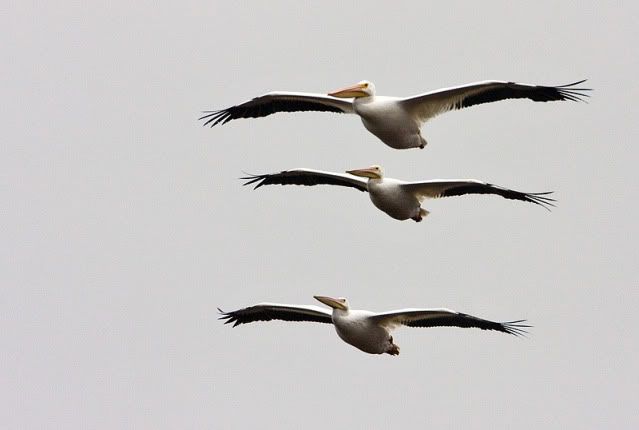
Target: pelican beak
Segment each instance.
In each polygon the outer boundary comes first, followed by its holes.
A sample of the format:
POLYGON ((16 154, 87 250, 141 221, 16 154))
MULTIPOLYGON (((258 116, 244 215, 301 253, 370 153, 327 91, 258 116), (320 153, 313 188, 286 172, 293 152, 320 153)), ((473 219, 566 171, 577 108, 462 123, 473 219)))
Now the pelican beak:
POLYGON ((363 177, 379 179, 379 174, 375 171, 373 167, 368 168, 351 170, 345 172, 356 176, 363 177))
POLYGON ((334 298, 329 297, 325 296, 314 296, 315 299, 328 306, 332 308, 337 309, 346 310, 346 308, 342 302, 334 298))
POLYGON ((363 91, 364 85, 360 83, 354 85, 336 90, 332 92, 328 93, 329 96, 343 98, 348 98, 365 97, 369 95, 363 91))

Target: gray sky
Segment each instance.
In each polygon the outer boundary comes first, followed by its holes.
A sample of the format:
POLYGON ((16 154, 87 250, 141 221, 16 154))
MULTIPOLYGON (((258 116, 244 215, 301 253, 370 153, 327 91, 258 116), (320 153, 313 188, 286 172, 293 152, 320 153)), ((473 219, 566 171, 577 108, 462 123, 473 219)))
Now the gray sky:
POLYGON ((385 428, 409 425, 484 428, 637 428, 636 397, 639 386, 638 344, 637 171, 637 4, 600 6, 600 2, 543 3, 483 2, 474 9, 464 2, 443 4, 322 2, 310 7, 296 1, 238 5, 234 2, 178 2, 166 7, 143 1, 102 4, 10 2, 3 15, 2 108, 0 250, 1 428, 300 428, 385 428), (325 113, 283 114, 206 129, 196 120, 201 110, 226 107, 270 90, 325 92, 366 78, 376 83, 378 94, 402 96, 489 78, 560 85, 585 78, 595 90, 590 104, 513 101, 485 105, 438 117, 422 129, 430 145, 424 150, 393 151, 364 130, 358 118, 325 113), (527 340, 490 332, 449 328, 398 330, 395 337, 403 353, 398 357, 366 355, 339 340, 330 326, 270 322, 231 329, 217 320, 216 306, 229 310, 260 302, 313 303, 312 294, 347 296, 354 308, 447 307, 493 320, 527 319, 535 326, 527 340), (395 221, 373 207, 366 195, 349 189, 272 187, 254 192, 240 184, 242 170, 257 174, 302 166, 337 171, 381 163, 389 176, 410 180, 470 177, 525 191, 555 190, 559 205, 551 214, 533 205, 484 196, 428 201, 429 217, 421 223, 395 221))

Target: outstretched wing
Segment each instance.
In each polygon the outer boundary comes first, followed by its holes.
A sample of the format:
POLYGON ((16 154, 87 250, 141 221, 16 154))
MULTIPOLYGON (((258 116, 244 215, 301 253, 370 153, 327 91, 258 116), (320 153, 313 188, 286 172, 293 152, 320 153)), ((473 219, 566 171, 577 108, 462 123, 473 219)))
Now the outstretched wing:
POLYGON ((592 91, 588 88, 577 88, 586 80, 582 80, 571 84, 559 86, 544 86, 501 81, 487 81, 468 84, 456 87, 437 90, 401 100, 402 106, 411 113, 424 122, 437 115, 449 111, 464 108, 480 104, 494 102, 509 99, 527 99, 537 102, 560 101, 581 101, 590 96, 584 91, 592 91))
POLYGON ((242 118, 253 118, 264 117, 279 112, 316 111, 324 111, 340 113, 353 113, 352 101, 320 94, 293 92, 270 92, 240 104, 225 109, 212 111, 204 111, 205 115, 198 119, 205 120, 204 126, 210 125, 212 127, 218 124, 224 124, 229 121, 242 118))
POLYGON ((484 330, 494 330, 518 336, 528 333, 525 329, 532 326, 524 324, 525 320, 519 320, 507 322, 495 322, 447 309, 442 308, 440 309, 404 309, 375 314, 371 319, 378 324, 388 328, 393 329, 401 325, 412 327, 432 327, 451 326, 465 328, 478 328, 484 330))
POLYGON ((418 182, 410 182, 399 185, 404 189, 413 193, 420 199, 427 198, 438 198, 443 197, 458 196, 466 194, 493 194, 501 196, 507 199, 518 200, 537 204, 549 210, 549 207, 554 205, 555 200, 547 196, 553 192, 532 193, 522 192, 509 189, 472 179, 464 179, 460 180, 434 180, 418 182))
POLYGON ((321 307, 310 305, 295 305, 268 303, 261 303, 256 305, 230 312, 225 312, 218 308, 218 310, 222 316, 218 319, 225 320, 225 324, 233 323, 233 327, 239 325, 259 321, 284 320, 282 321, 302 321, 326 323, 332 323, 331 312, 321 307))
POLYGON ((244 185, 256 184, 254 190, 264 185, 272 185, 276 184, 283 185, 303 185, 307 186, 320 185, 335 185, 355 188, 361 191, 367 191, 367 181, 361 178, 351 175, 303 168, 299 168, 271 174, 251 175, 240 178, 247 181, 244 185))

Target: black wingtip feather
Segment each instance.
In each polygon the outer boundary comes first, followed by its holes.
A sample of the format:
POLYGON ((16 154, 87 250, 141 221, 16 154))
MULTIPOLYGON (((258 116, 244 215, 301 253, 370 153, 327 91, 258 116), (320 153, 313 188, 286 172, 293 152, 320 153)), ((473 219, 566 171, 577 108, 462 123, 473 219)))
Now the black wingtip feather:
POLYGON ((201 116, 198 120, 207 120, 203 124, 204 127, 208 126, 213 127, 222 121, 222 125, 229 120, 230 116, 230 112, 227 110, 219 110, 215 111, 203 111, 206 115, 201 116))
POLYGON ((242 185, 245 186, 255 184, 257 184, 252 188, 255 190, 261 187, 266 184, 266 182, 268 179, 269 175, 263 174, 265 175, 250 175, 246 177, 242 177, 239 179, 247 181, 242 185))
POLYGON ((523 193, 527 199, 525 200, 534 203, 541 206, 547 210, 551 211, 550 207, 556 207, 556 199, 544 196, 554 193, 552 192, 544 192, 540 193, 523 193))
MULTIPOLYGON (((568 84, 556 86, 556 88, 564 88, 573 87, 577 85, 579 85, 587 81, 587 79, 584 79, 568 84)), ((575 88, 574 90, 587 91, 592 91, 592 89, 588 88, 579 89, 575 88)))
POLYGON ((231 327, 235 327, 241 323, 236 315, 232 312, 225 312, 220 309, 220 308, 217 308, 219 312, 222 315, 217 319, 222 320, 224 320, 224 324, 233 324, 233 326, 231 327))
POLYGON ((530 193, 506 189, 492 184, 487 184, 500 192, 494 193, 508 199, 525 201, 527 202, 536 204, 544 208, 549 211, 551 211, 550 207, 555 207, 556 200, 553 198, 547 196, 554 193, 554 191, 530 193))
POLYGON ((518 337, 525 337, 529 332, 525 329, 533 327, 531 325, 523 324, 527 320, 515 320, 517 321, 502 322, 500 324, 504 332, 518 337))
POLYGON ((549 88, 556 90, 557 94, 562 97, 560 100, 567 100, 577 102, 583 102, 587 103, 586 98, 590 98, 590 94, 583 93, 586 91, 593 91, 593 88, 575 88, 576 85, 579 85, 587 81, 587 79, 583 79, 572 83, 549 88))

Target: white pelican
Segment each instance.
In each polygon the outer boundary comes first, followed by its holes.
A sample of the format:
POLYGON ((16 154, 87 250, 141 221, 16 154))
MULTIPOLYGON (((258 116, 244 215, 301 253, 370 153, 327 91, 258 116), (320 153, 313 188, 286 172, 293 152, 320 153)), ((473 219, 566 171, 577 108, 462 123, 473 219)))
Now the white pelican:
POLYGON ((479 328, 483 330, 494 330, 518 336, 524 335, 529 325, 522 324, 525 320, 505 322, 494 322, 443 308, 439 309, 404 309, 378 313, 365 310, 351 310, 348 301, 344 298, 334 298, 323 296, 313 296, 319 301, 332 308, 332 312, 324 308, 311 305, 295 305, 268 303, 262 303, 235 311, 224 312, 218 308, 226 324, 233 323, 233 327, 242 324, 258 321, 280 320, 289 321, 307 321, 333 324, 338 335, 345 342, 367 353, 399 355, 399 347, 394 343, 390 332, 399 326, 418 327, 454 326, 465 328, 479 328))
POLYGON ((365 127, 387 145, 396 149, 423 148, 427 143, 420 133, 422 124, 438 114, 479 104, 509 99, 526 98, 537 102, 558 101, 580 101, 589 95, 582 93, 591 89, 575 87, 586 81, 584 80, 561 86, 542 86, 501 81, 487 81, 467 84, 457 87, 442 89, 406 98, 377 96, 372 82, 362 81, 352 86, 331 92, 327 95, 296 92, 270 92, 235 106, 215 111, 205 111, 200 120, 205 120, 204 125, 216 126, 235 119, 264 117, 277 112, 312 111, 325 111, 341 113, 353 113, 359 115, 365 127))
POLYGON ((355 188, 361 191, 367 191, 372 202, 375 206, 393 218, 400 220, 412 219, 417 222, 430 213, 420 206, 425 198, 434 198, 456 196, 467 194, 496 194, 508 199, 519 200, 537 204, 549 210, 555 200, 547 196, 553 192, 528 193, 512 190, 472 179, 434 180, 415 182, 407 182, 390 178, 385 178, 381 166, 374 165, 367 168, 348 171, 344 174, 301 168, 284 171, 272 174, 252 175, 240 179, 247 180, 244 185, 255 184, 254 190, 264 185, 278 184, 283 185, 305 185, 309 186, 321 184, 337 185, 355 188))

